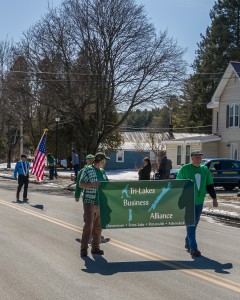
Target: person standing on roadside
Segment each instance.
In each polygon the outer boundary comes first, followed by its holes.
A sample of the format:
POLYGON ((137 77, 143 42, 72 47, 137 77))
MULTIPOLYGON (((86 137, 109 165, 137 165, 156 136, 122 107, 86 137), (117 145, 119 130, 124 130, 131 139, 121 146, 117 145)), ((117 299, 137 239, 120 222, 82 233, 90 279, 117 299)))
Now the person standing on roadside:
POLYGON ((104 168, 107 159, 109 159, 104 153, 100 152, 95 155, 94 162, 92 166, 86 166, 83 170, 80 179, 80 186, 83 190, 83 194, 84 224, 81 242, 81 251, 80 253, 81 257, 86 257, 88 254, 88 243, 91 236, 92 236, 92 246, 91 253, 93 254, 104 255, 104 251, 100 249, 101 233, 102 232, 100 220, 100 214, 99 203, 102 199, 99 199, 99 193, 98 189, 100 182, 105 181, 109 181, 105 173, 104 168))
POLYGON ((147 157, 146 156, 143 160, 143 168, 140 169, 138 173, 139 177, 139 180, 150 180, 151 168, 151 163, 149 158, 147 157))
POLYGON ((79 168, 79 157, 75 150, 73 148, 72 150, 72 163, 75 175, 75 179, 76 179, 78 174, 79 168))
POLYGON ((161 157, 159 168, 159 179, 161 180, 165 180, 169 179, 170 173, 171 168, 172 170, 172 162, 171 160, 167 158, 166 151, 163 151, 161 157))
POLYGON ((18 202, 20 199, 20 193, 23 186, 24 186, 23 197, 23 202, 28 202, 27 194, 28 192, 29 174, 30 165, 28 161, 27 160, 27 156, 24 154, 21 155, 21 160, 16 163, 14 171, 14 179, 18 179, 18 186, 16 194, 16 201, 18 202), (18 178, 17 176, 18 174, 18 178))
POLYGON ((54 178, 54 173, 55 161, 53 156, 49 153, 47 154, 47 158, 49 173, 49 180, 53 180, 54 178))
POLYGON ((207 167, 201 164, 202 157, 203 155, 202 151, 193 151, 191 154, 192 163, 187 164, 182 166, 179 172, 178 171, 177 179, 189 179, 194 182, 195 206, 195 212, 194 210, 195 218, 195 224, 191 226, 186 226, 187 235, 185 239, 185 249, 187 249, 193 257, 197 257, 201 256, 201 252, 199 251, 196 239, 196 232, 197 226, 199 222, 203 207, 204 199, 206 195, 206 192, 208 192, 213 201, 213 206, 216 207, 218 206, 218 203, 216 194, 211 173, 207 167))

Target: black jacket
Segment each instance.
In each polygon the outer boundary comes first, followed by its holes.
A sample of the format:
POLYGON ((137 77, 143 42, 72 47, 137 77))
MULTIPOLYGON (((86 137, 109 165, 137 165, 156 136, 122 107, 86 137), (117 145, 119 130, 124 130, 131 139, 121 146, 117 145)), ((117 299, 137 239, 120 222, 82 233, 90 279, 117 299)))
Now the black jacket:
POLYGON ((151 166, 151 164, 148 164, 146 165, 142 168, 140 169, 138 173, 139 175, 139 180, 150 180, 151 166))

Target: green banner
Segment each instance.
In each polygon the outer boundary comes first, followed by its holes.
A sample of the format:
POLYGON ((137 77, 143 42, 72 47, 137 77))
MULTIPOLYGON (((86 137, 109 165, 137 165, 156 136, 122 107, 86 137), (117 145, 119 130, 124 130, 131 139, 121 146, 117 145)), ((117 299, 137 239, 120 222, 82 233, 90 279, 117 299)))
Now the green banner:
POLYGON ((190 180, 166 180, 162 181, 158 180, 153 180, 155 181, 102 182, 99 190, 100 196, 101 225, 103 229, 118 228, 156 227, 157 226, 171 226, 194 225, 194 183, 190 180))

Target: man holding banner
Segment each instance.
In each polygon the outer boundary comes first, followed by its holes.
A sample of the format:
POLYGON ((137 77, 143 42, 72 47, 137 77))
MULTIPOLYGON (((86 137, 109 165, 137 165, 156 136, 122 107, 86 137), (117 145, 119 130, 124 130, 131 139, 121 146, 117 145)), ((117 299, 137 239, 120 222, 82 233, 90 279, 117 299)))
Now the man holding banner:
MULTIPOLYGON (((185 241, 185 247, 190 253, 193 257, 197 257, 201 256, 201 253, 198 249, 196 238, 196 231, 198 223, 199 222, 203 207, 204 199, 207 191, 213 200, 213 206, 217 208, 218 204, 216 194, 214 187, 211 173, 207 167, 201 164, 202 157, 203 155, 202 151, 193 151, 191 154, 192 163, 182 166, 177 176, 177 179, 190 179, 194 182, 195 196, 195 225, 191 226, 186 226, 187 235, 185 241)), ((187 199, 184 200, 187 201, 187 199)))
POLYGON ((84 224, 81 242, 81 257, 86 257, 88 254, 88 241, 92 234, 92 246, 91 253, 93 254, 104 255, 104 251, 100 249, 99 244, 100 244, 101 236, 100 212, 99 205, 100 200, 98 188, 101 181, 108 181, 108 179, 103 168, 104 168, 107 159, 109 159, 105 154, 100 152, 95 155, 94 162, 92 166, 87 166, 83 169, 80 180, 80 188, 84 189, 83 196, 84 224))

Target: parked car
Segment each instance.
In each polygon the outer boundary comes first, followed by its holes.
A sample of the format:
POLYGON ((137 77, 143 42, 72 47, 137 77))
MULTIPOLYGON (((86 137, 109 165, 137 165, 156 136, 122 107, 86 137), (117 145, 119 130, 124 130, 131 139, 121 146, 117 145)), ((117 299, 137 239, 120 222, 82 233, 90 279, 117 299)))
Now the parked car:
POLYGON ((240 187, 240 160, 229 159, 219 158, 205 158, 203 159, 202 160, 202 164, 206 165, 209 169, 211 172, 213 177, 214 185, 218 187, 222 187, 226 190, 232 190, 236 187, 240 187))
MULTIPOLYGON (((172 169, 171 168, 170 173, 169 179, 176 179, 176 177, 178 173, 179 169, 172 169)), ((158 180, 160 176, 158 172, 154 174, 154 178, 152 179, 158 180)))

